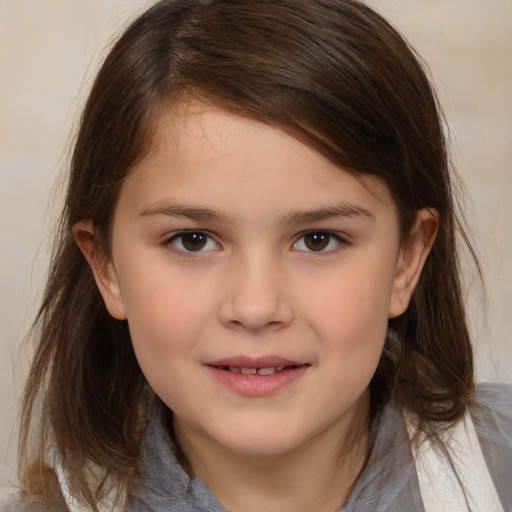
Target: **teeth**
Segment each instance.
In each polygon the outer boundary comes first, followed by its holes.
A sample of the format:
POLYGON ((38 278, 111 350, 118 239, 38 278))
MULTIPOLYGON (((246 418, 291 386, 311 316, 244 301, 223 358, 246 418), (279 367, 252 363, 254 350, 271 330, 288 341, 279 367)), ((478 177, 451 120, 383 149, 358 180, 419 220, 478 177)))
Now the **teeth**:
POLYGON ((258 368, 250 367, 241 367, 235 366, 223 367, 233 373, 241 374, 246 375, 253 375, 257 374, 262 376, 266 376, 271 375, 277 372, 279 372, 285 369, 284 364, 283 366, 273 367, 258 368))
POLYGON ((259 368, 257 371, 258 374, 263 376, 270 375, 274 374, 275 373, 277 369, 274 367, 270 367, 266 368, 259 368))
POLYGON ((246 368, 242 367, 241 369, 240 367, 240 372, 245 375, 249 375, 258 373, 256 368, 246 368))

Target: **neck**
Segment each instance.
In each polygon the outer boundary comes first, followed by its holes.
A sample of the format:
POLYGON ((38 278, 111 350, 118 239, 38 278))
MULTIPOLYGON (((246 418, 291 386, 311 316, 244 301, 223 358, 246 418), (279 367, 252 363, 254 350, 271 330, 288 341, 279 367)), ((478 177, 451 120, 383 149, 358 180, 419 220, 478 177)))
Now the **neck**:
POLYGON ((339 509, 348 496, 366 458, 369 433, 369 392, 365 392, 346 417, 287 453, 269 456, 245 455, 231 452, 199 434, 192 435, 175 421, 175 434, 192 473, 206 482, 220 503, 233 512, 249 512, 265 510, 274 510, 299 512, 304 511, 332 512, 339 509))

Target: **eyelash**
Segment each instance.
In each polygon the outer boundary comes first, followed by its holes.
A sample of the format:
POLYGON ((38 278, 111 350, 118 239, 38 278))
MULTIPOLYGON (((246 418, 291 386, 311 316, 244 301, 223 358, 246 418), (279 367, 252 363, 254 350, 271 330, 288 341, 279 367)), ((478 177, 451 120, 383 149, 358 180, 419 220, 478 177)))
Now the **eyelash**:
MULTIPOLYGON (((323 230, 312 230, 302 233, 293 244, 292 248, 297 251, 307 253, 314 256, 320 256, 336 252, 344 248, 349 243, 345 239, 338 234, 323 230), (308 236, 314 237, 317 236, 327 236, 326 247, 321 247, 317 250, 298 247, 301 241, 303 245, 308 236), (335 247, 328 248, 334 241, 335 247)), ((185 257, 187 257, 204 252, 221 249, 221 246, 215 241, 213 237, 204 231, 196 230, 184 230, 174 234, 169 238, 165 240, 164 245, 169 246, 177 253, 185 257), (198 248, 197 250, 187 249, 184 244, 184 237, 187 235, 195 235, 206 238, 204 246, 198 248), (180 242, 182 247, 177 247, 176 242, 180 242), (207 247, 213 243, 216 247, 207 247)))
POLYGON ((324 230, 310 230, 301 234, 299 238, 294 242, 293 247, 296 250, 301 251, 314 256, 321 256, 334 253, 342 249, 348 245, 348 241, 338 234, 324 230), (305 239, 309 236, 321 235, 328 237, 326 247, 315 251, 314 249, 301 249, 297 247, 300 242, 304 243, 305 239), (334 242, 336 246, 332 248, 327 248, 334 242))
POLYGON ((197 254, 203 252, 205 252, 204 247, 201 247, 197 250, 190 250, 185 247, 183 242, 185 235, 198 235, 206 238, 205 246, 212 243, 215 244, 215 248, 211 248, 205 249, 209 251, 212 250, 216 250, 220 249, 220 245, 214 240, 212 236, 207 233, 203 231, 197 230, 184 230, 174 234, 169 238, 165 241, 164 245, 169 246, 179 254, 185 256, 197 254), (181 241, 182 248, 177 247, 174 243, 181 241))

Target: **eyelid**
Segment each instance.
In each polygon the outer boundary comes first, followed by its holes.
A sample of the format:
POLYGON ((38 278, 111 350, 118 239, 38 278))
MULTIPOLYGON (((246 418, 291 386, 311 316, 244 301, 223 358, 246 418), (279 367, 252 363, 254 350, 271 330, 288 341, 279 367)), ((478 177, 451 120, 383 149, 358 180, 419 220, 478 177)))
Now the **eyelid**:
MULTIPOLYGON (((205 230, 199 229, 183 229, 174 232, 164 238, 163 245, 168 247, 178 254, 187 257, 198 255, 208 252, 222 249, 221 245, 217 240, 215 236, 205 230), (203 235, 207 238, 206 245, 196 250, 190 250, 183 246, 180 247, 173 243, 185 235, 191 233, 195 233, 203 235)), ((349 244, 346 236, 337 232, 323 229, 309 229, 297 235, 291 249, 311 255, 316 256, 328 255, 342 249, 349 244), (308 234, 326 234, 329 238, 326 248, 317 250, 306 247, 299 247, 299 245, 308 234)))
POLYGON ((196 255, 206 252, 217 250, 221 248, 221 246, 218 242, 213 235, 204 230, 198 229, 184 229, 175 232, 165 238, 163 244, 169 247, 178 254, 185 255, 185 256, 196 255), (214 243, 215 247, 203 248, 196 250, 188 250, 184 247, 180 248, 173 244, 174 241, 178 240, 185 235, 195 233, 200 234, 206 236, 208 240, 207 240, 206 244, 214 243))
POLYGON ((302 252, 306 253, 309 255, 320 256, 324 255, 331 254, 343 248, 348 245, 348 241, 346 237, 339 233, 327 230, 321 229, 310 229, 299 234, 296 239, 292 246, 293 249, 302 252), (316 251, 312 249, 307 248, 297 248, 297 246, 301 240, 303 240, 309 234, 313 234, 315 233, 328 235, 331 239, 328 245, 329 247, 334 239, 336 242, 336 246, 332 248, 328 249, 324 249, 316 251))

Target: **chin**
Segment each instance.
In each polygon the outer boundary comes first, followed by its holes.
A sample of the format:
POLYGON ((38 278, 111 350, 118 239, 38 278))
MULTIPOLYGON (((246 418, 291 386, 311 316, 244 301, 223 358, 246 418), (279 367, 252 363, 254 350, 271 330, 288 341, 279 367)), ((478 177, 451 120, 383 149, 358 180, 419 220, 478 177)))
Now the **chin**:
POLYGON ((229 429, 230 431, 218 436, 212 436, 216 443, 224 447, 224 449, 241 456, 256 457, 256 456, 267 457, 278 456, 283 455, 292 451, 307 440, 302 436, 299 438, 283 426, 269 425, 264 427, 260 426, 252 425, 248 428, 241 427, 229 429))
POLYGON ((292 443, 289 439, 285 440, 280 439, 276 440, 262 439, 254 439, 243 442, 230 443, 224 447, 237 455, 249 457, 271 457, 284 455, 292 451, 296 448, 298 443, 292 443))

